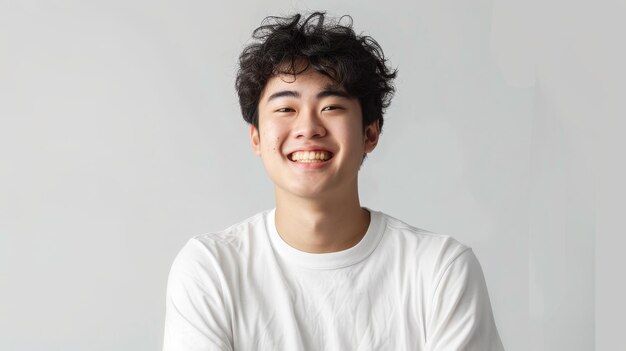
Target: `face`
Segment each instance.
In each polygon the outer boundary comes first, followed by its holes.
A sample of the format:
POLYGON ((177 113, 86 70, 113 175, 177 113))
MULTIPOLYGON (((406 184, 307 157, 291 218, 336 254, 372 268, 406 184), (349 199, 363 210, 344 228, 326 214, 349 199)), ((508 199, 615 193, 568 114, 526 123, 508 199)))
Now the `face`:
POLYGON ((271 78, 266 85, 259 102, 259 128, 251 127, 251 140, 254 152, 262 158, 263 163, 279 194, 288 194, 308 198, 323 197, 335 194, 342 197, 351 191, 357 191, 357 176, 364 154, 371 152, 375 148, 379 134, 378 123, 373 123, 363 130, 361 108, 358 99, 349 96, 341 87, 337 87, 330 78, 310 69, 294 77, 289 75, 276 76, 271 78))

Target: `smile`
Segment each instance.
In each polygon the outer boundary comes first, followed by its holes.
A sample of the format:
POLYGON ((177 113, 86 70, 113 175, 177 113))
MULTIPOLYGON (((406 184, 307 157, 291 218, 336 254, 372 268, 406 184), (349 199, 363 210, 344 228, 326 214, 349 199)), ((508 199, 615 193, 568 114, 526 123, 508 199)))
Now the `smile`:
POLYGON ((333 154, 327 151, 321 150, 315 150, 313 151, 298 151, 291 153, 288 157, 292 162, 307 163, 324 162, 332 158, 333 154))

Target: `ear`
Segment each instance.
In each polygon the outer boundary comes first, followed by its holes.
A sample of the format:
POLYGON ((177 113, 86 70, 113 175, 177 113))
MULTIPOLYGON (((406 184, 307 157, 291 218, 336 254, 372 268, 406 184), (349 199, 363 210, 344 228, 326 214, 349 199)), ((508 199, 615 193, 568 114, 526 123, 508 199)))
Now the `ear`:
POLYGON ((377 120, 367 126, 364 132, 364 153, 369 153, 373 151, 377 145, 379 139, 380 133, 380 128, 379 121, 377 120))
POLYGON ((253 150, 256 155, 259 156, 261 155, 260 144, 260 137, 258 129, 253 125, 250 125, 250 138, 253 150))

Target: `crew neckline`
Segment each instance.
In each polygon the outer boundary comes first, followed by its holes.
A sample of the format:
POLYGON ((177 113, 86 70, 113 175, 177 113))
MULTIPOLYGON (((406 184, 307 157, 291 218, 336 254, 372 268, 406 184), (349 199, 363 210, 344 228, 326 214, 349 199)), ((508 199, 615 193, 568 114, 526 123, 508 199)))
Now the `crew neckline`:
POLYGON ((313 269, 336 269, 346 267, 357 263, 365 259, 372 253, 379 243, 384 233, 382 213, 370 209, 366 207, 361 207, 370 213, 370 222, 367 230, 365 234, 357 244, 347 249, 335 252, 325 253, 311 253, 299 250, 285 242, 279 234, 276 228, 275 219, 275 208, 266 212, 266 217, 267 231, 271 239, 272 245, 279 256, 290 263, 294 264, 301 267, 313 269))

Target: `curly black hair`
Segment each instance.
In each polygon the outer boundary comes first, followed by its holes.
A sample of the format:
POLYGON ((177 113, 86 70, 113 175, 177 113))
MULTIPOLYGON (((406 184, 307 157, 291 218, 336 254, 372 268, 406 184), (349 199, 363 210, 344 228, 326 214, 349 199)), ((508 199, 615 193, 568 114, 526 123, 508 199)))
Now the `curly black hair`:
POLYGON ((364 129, 377 120, 382 131, 384 110, 389 106, 395 89, 392 83, 397 74, 397 69, 389 68, 382 49, 376 41, 369 36, 354 34, 351 16, 344 16, 336 20, 327 20, 324 12, 315 12, 305 18, 300 14, 296 14, 291 17, 266 17, 259 28, 254 30, 252 37, 257 41, 245 47, 239 58, 240 65, 236 80, 236 88, 244 120, 258 128, 258 106, 261 94, 267 82, 271 77, 282 74, 298 75, 310 67, 332 79, 347 91, 349 95, 358 99, 362 108, 364 129), (349 21, 342 25, 345 19, 349 21))

